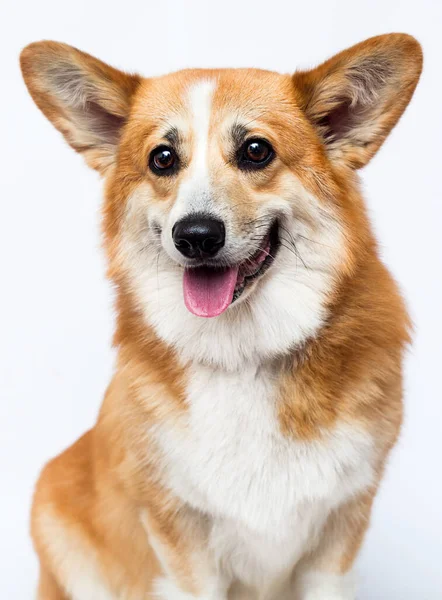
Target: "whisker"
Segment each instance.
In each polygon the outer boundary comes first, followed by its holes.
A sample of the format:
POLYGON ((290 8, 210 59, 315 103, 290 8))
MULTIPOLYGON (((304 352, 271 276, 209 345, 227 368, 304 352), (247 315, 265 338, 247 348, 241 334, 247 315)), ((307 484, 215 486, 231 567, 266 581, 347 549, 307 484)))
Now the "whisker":
POLYGON ((280 237, 280 242, 283 247, 290 251, 301 261, 303 265, 306 270, 310 270, 300 254, 296 246, 297 245, 295 245, 284 238, 280 237))
POLYGON ((315 240, 313 240, 301 234, 297 233, 295 237, 303 239, 311 243, 317 244, 327 248, 334 249, 334 247, 326 244, 324 244, 315 240))
POLYGON ((287 240, 280 236, 281 240, 282 238, 288 244, 292 246, 296 255, 301 261, 306 269, 308 270, 308 268, 305 262, 299 252, 297 247, 296 242, 291 233, 284 225, 280 224, 280 227, 283 231, 287 233, 291 240, 287 240))

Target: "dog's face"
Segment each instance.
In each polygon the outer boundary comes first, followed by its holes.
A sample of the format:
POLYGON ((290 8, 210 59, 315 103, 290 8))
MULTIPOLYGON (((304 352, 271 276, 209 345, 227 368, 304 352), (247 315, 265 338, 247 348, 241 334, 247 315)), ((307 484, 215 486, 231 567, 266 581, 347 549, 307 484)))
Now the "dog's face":
MULTIPOLYGON (((253 291, 270 279, 279 262, 279 253, 284 254, 294 274, 297 262, 311 260, 310 256, 303 257, 298 248, 301 234, 318 237, 314 230, 322 229, 317 243, 336 243, 335 253, 341 250, 339 241, 322 230, 325 223, 331 228, 332 207, 316 197, 314 186, 309 185, 309 173, 323 173, 324 185, 330 180, 320 143, 296 102, 295 93, 290 77, 252 70, 183 72, 155 80, 139 93, 133 107, 131 118, 121 144, 122 158, 117 165, 115 178, 131 176, 139 182, 125 198, 127 208, 121 233, 123 250, 129 251, 129 265, 134 267, 134 249, 148 261, 154 258, 161 262, 161 275, 167 268, 180 274, 180 300, 194 314, 201 317, 217 317, 234 303, 253 302, 253 291)), ((340 263, 336 254, 331 262, 340 263)), ((143 272, 143 263, 137 268, 143 272)))
POLYGON ((256 70, 189 70, 150 80, 126 75, 68 46, 46 42, 29 46, 22 55, 22 67, 27 84, 38 105, 87 161, 106 176, 105 231, 112 276, 163 338, 197 359, 236 364, 240 358, 279 353, 313 335, 322 323, 337 283, 356 264, 358 247, 369 242, 368 229, 355 186, 353 171, 368 162, 402 113, 416 85, 421 66, 420 48, 412 38, 400 34, 375 38, 346 51, 316 69, 291 76, 256 70), (223 349, 212 350, 217 336, 223 349), (200 317, 217 317, 208 321, 200 317))

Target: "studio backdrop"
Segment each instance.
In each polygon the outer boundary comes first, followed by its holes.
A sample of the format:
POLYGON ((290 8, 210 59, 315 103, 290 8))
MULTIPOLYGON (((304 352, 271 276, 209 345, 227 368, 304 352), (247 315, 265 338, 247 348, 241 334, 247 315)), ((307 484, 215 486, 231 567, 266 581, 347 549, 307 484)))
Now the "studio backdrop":
POLYGON ((360 174, 370 217, 380 242, 382 256, 404 291, 414 323, 414 342, 407 355, 405 385, 405 423, 399 444, 391 455, 358 567, 361 580, 359 600, 440 600, 442 596, 442 482, 440 465, 442 454, 442 234, 441 140, 442 136, 442 4, 437 0, 330 1, 326 0, 265 2, 151 0, 122 2, 38 0, 3 0, 0 9, 0 59, 1 65, 0 126, 0 270, 0 597, 9 600, 27 600, 33 597, 38 570, 29 535, 29 512, 34 483, 43 464, 92 426, 113 369, 113 290, 106 280, 99 221, 101 182, 35 108, 23 82, 17 61, 21 49, 33 40, 50 39, 69 43, 119 68, 152 76, 187 67, 256 67, 284 72, 310 67, 337 52, 370 36, 397 31, 413 34, 423 45, 425 71, 407 112, 374 160, 360 174))

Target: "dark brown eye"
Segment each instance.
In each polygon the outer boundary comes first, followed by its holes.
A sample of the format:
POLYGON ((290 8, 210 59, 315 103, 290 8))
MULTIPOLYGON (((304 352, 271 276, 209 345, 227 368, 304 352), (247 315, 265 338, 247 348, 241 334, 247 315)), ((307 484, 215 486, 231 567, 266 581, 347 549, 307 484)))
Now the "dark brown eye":
POLYGON ((238 166, 243 169, 257 169, 265 167, 270 163, 274 156, 274 151, 271 145, 267 141, 260 139, 253 139, 245 142, 240 151, 238 159, 238 166))
POLYGON ((262 162, 267 159, 270 152, 269 145, 259 141, 253 141, 248 144, 246 149, 247 157, 251 160, 255 162, 262 162))
POLYGON ((152 171, 158 175, 162 175, 171 174, 175 169, 177 165, 177 157, 173 149, 166 146, 161 146, 154 149, 151 154, 149 161, 149 165, 152 171))

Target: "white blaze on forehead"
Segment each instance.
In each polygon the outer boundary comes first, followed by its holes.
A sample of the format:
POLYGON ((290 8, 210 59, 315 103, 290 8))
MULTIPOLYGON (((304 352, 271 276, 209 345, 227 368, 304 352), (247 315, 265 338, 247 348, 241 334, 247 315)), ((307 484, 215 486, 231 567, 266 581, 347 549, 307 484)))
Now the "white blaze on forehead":
POLYGON ((212 109, 212 102, 215 85, 214 80, 202 80, 191 87, 188 93, 188 99, 191 117, 191 126, 193 133, 194 140, 192 161, 191 168, 193 175, 208 178, 208 157, 209 135, 210 122, 212 109))
POLYGON ((199 212, 211 212, 212 208, 210 196, 209 169, 208 159, 209 135, 212 107, 212 100, 216 81, 204 79, 194 84, 188 89, 185 101, 189 112, 189 117, 193 140, 189 169, 179 188, 176 201, 170 215, 170 221, 171 227, 178 220, 188 214, 199 212))

